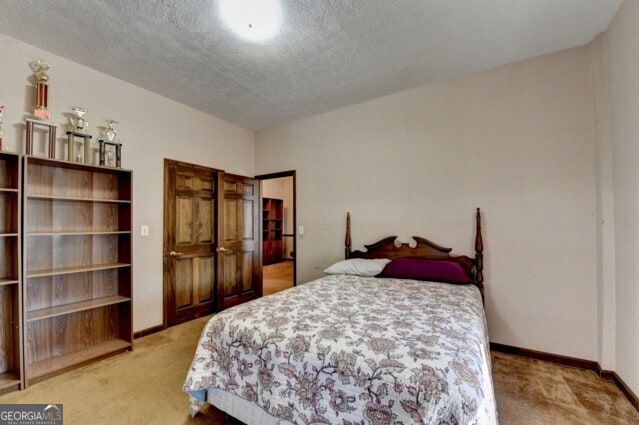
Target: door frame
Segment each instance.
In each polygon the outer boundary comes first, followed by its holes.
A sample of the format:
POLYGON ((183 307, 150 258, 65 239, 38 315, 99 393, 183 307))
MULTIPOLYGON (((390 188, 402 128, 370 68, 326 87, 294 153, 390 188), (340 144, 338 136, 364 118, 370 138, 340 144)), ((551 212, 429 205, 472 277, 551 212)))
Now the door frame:
MULTIPOLYGON (((296 183, 296 170, 285 171, 254 176, 260 181, 286 177, 292 177, 293 181, 293 249, 294 253, 293 262, 293 286, 297 286, 297 262, 299 255, 297 244, 297 206, 296 183)), ((262 190, 260 190, 261 193, 259 203, 260 201, 260 210, 262 203, 262 190)), ((260 231, 260 243, 262 239, 260 231)))
MULTIPOLYGON (((175 197, 172 187, 168 184, 169 172, 169 167, 172 165, 191 168, 201 170, 212 171, 216 176, 217 182, 217 176, 222 170, 197 164, 189 163, 172 159, 164 158, 163 167, 163 249, 162 253, 163 257, 163 304, 162 302, 163 311, 162 315, 163 319, 162 329, 167 329, 169 325, 168 317, 170 296, 169 291, 168 271, 170 259, 168 253, 171 249, 169 246, 169 241, 167 235, 167 227, 170 219, 169 215, 171 211, 167 207, 168 200, 175 197)), ((217 208, 213 210, 214 218, 214 223, 217 223, 217 208)), ((215 205, 217 205, 219 195, 216 189, 215 198, 215 205)), ((214 227, 216 234, 218 229, 214 227)))

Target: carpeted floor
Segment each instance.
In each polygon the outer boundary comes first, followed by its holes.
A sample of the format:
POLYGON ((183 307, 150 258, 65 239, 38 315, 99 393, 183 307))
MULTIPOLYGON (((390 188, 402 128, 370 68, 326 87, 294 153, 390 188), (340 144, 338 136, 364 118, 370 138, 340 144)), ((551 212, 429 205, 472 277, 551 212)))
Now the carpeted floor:
MULTIPOLYGON (((0 403, 64 403, 64 425, 139 424, 234 424, 238 423, 212 407, 192 419, 188 414, 188 397, 180 389, 191 361, 199 334, 205 322, 205 318, 188 323, 136 340, 135 350, 36 384, 24 391, 10 393, 0 396, 0 403)), ((573 425, 604 424, 616 425, 639 424, 639 414, 612 383, 600 379, 592 372, 552 364, 499 353, 493 353, 494 380, 501 425, 573 425)))
POLYGON ((594 372, 496 352, 492 352, 493 378, 501 425, 621 425, 639 424, 639 413, 613 382, 599 378, 594 372))

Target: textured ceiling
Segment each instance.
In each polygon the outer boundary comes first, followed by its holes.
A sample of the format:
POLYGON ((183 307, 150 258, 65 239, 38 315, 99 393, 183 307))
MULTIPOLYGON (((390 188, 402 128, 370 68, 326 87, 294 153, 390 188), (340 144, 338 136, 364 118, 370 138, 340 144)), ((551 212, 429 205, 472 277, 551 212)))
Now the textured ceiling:
POLYGON ((551 52, 587 44, 596 34, 605 31, 623 0, 282 0, 283 21, 280 34, 262 45, 237 38, 220 20, 216 0, 0 0, 0 32, 250 129, 261 129, 432 82, 551 52))

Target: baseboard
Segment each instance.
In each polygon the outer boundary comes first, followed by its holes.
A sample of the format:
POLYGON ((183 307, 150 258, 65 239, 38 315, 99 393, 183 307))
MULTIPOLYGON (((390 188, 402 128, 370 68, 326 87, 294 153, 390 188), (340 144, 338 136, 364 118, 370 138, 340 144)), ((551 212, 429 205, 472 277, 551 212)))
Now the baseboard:
POLYGON ((491 342, 490 345, 491 350, 549 362, 594 371, 600 378, 613 381, 635 408, 639 411, 639 399, 630 388, 616 372, 602 369, 598 362, 544 352, 491 342))
POLYGON ((153 327, 142 330, 134 333, 134 339, 136 339, 156 333, 161 331, 165 329, 163 325, 158 325, 153 327))
POLYGON ((601 378, 613 381, 635 408, 639 411, 639 399, 637 396, 623 380, 615 371, 605 370, 600 370, 599 375, 601 378))
POLYGON ((598 362, 560 355, 523 348, 491 342, 490 347, 492 350, 521 356, 550 362, 584 369, 591 370, 599 374, 600 368, 598 362))

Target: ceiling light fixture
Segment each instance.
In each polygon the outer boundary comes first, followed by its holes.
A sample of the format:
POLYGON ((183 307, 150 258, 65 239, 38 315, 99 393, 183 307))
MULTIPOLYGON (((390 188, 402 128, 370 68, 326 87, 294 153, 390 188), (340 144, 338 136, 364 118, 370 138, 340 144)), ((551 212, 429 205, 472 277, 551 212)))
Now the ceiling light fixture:
POLYGON ((254 42, 265 41, 276 35, 279 29, 282 17, 282 12, 279 0, 222 0, 220 3, 220 15, 228 27, 241 37, 254 42))

